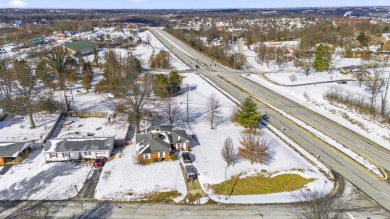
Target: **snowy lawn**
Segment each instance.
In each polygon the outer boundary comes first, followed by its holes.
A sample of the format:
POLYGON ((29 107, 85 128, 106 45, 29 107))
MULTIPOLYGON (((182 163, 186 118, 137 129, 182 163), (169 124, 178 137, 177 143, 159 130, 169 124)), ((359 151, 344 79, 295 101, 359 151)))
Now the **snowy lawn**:
POLYGON ((36 128, 32 129, 30 127, 30 121, 28 116, 17 115, 15 116, 8 116, 5 120, 0 122, 0 142, 24 141, 25 140, 34 140, 41 141, 50 131, 53 126, 59 115, 59 114, 38 113, 33 116, 36 128))
MULTIPOLYGON (((382 125, 369 119, 367 119, 353 112, 345 106, 333 106, 323 97, 325 93, 332 89, 341 89, 342 93, 346 94, 348 93, 355 95, 368 95, 368 91, 364 85, 360 87, 358 82, 348 82, 348 84, 344 84, 330 83, 311 85, 292 87, 287 87, 276 85, 255 74, 251 74, 250 76, 242 75, 245 77, 261 85, 273 90, 277 90, 280 94, 301 104, 316 112, 321 114, 370 139, 390 150, 390 142, 386 141, 384 137, 388 138, 389 128, 382 125), (348 116, 349 120, 344 118, 348 116), (355 124, 350 123, 353 120, 355 124)), ((314 76, 318 76, 319 80, 328 80, 329 74, 322 74, 314 73, 314 76)), ((278 82, 287 81, 288 76, 284 74, 275 74, 279 76, 278 82)), ((390 94, 387 101, 390 102, 390 94)), ((378 101, 381 99, 378 95, 378 101)))
POLYGON ((136 47, 133 54, 139 57, 140 63, 141 61, 142 68, 149 69, 150 69, 149 65, 149 61, 153 54, 157 54, 162 50, 164 50, 170 53, 170 62, 172 69, 180 71, 185 70, 189 70, 190 68, 186 65, 183 62, 170 52, 150 31, 145 31, 138 34, 138 35, 145 43, 148 36, 148 34, 151 38, 151 45, 149 46, 144 44, 140 44, 140 45, 136 47))
POLYGON ((130 145, 125 148, 122 154, 117 154, 115 158, 111 161, 106 163, 104 167, 97 186, 95 194, 95 198, 102 200, 135 201, 140 201, 146 195, 153 193, 173 191, 178 191, 181 195, 175 198, 176 203, 177 202, 181 201, 187 193, 187 191, 183 175, 180 166, 179 161, 167 161, 145 165, 141 165, 135 164, 135 158, 136 154, 135 149, 135 145, 130 145))
POLYGON ((61 138, 68 136, 81 136, 79 137, 85 136, 89 133, 99 137, 110 136, 116 136, 116 139, 122 139, 126 137, 127 131, 129 125, 125 117, 117 117, 114 121, 108 122, 107 118, 89 118, 71 117, 67 117, 65 121, 64 120, 64 125, 60 131, 57 136, 61 138))
MULTIPOLYGON (((285 202, 293 201, 289 192, 263 195, 233 196, 226 200, 223 195, 215 195, 211 189, 209 189, 209 185, 221 183, 225 180, 225 170, 226 164, 221 155, 221 151, 224 142, 227 137, 231 137, 236 147, 239 147, 239 139, 242 128, 232 123, 230 118, 235 105, 232 101, 222 94, 196 74, 185 74, 183 84, 190 84, 189 99, 189 105, 190 125, 186 128, 189 135, 195 134, 199 142, 193 140, 190 144, 191 149, 194 156, 194 164, 199 174, 199 179, 203 188, 212 199, 219 202, 234 203, 262 203, 285 202), (206 102, 209 95, 214 93, 219 98, 222 105, 223 117, 215 129, 211 131, 209 123, 204 118, 206 102)), ((241 177, 259 175, 262 170, 270 175, 280 173, 295 173, 307 178, 315 178, 314 182, 307 184, 306 187, 312 190, 319 189, 329 192, 333 189, 333 184, 316 168, 300 156, 268 130, 263 130, 265 139, 270 142, 276 153, 274 159, 269 165, 257 164, 250 164, 248 160, 241 159, 233 166, 227 167, 227 178, 229 179, 242 173, 241 177)), ((181 104, 185 113, 186 95, 182 95, 174 98, 181 104)))
POLYGON ((31 153, 28 158, 19 165, 15 165, 4 175, 0 175, 0 200, 63 200, 77 196, 75 185, 80 192, 91 169, 91 165, 74 164, 69 162, 45 163, 44 157, 40 150, 36 150, 31 153))

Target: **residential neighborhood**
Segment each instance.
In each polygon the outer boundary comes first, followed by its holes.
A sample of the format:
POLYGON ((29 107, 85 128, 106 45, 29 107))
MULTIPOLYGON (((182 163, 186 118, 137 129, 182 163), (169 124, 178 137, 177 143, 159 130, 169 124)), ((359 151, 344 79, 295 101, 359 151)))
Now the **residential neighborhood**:
POLYGON ((252 2, 250 7, 225 1, 222 6, 204 2, 205 9, 193 3, 169 1, 163 6, 154 0, 104 3, 85 1, 74 9, 71 2, 50 3, 46 6, 34 0, 8 0, 0 3, 0 131, 0 218, 290 218, 390 218, 390 187, 388 178, 390 167, 390 6, 368 2, 350 6, 313 3, 292 3, 284 1, 285 8, 272 2, 262 5, 252 2))

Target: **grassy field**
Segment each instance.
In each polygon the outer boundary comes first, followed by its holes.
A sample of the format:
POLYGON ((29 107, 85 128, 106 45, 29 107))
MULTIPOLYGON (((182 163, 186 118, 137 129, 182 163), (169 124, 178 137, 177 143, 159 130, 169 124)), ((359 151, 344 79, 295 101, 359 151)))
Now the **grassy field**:
MULTIPOLYGON (((238 176, 234 177, 226 182, 226 188, 228 195, 244 195, 267 194, 285 192, 292 191, 303 188, 306 184, 315 180, 312 178, 307 179, 297 174, 282 174, 284 175, 279 175, 272 178, 263 176, 262 175, 256 176, 252 176, 244 178, 238 178, 238 176)), ((225 194, 225 182, 221 182, 223 183, 213 185, 210 187, 214 190, 215 194, 225 194)))
POLYGON ((143 196, 141 199, 147 202, 161 202, 172 201, 177 197, 181 195, 178 191, 169 191, 167 192, 157 192, 148 194, 143 196))

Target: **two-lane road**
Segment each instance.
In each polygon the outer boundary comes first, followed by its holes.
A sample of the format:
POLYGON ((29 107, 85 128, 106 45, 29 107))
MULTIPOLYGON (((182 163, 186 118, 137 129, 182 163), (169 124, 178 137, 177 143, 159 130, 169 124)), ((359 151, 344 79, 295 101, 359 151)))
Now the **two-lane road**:
MULTIPOLYGON (((215 62, 196 51, 166 32, 159 28, 150 28, 150 31, 174 54, 188 65, 207 77, 222 89, 234 97, 240 100, 248 96, 248 93, 257 98, 261 99, 274 106, 309 124, 313 127, 330 136, 337 141, 354 150, 365 155, 376 162, 385 169, 390 170, 390 152, 371 140, 360 135, 332 120, 309 109, 281 95, 275 91, 269 89, 246 79, 241 76, 243 72, 229 69, 215 62), (246 91, 246 93, 221 79, 218 75, 223 77, 246 91), (196 64, 199 68, 195 68, 196 64)), ((284 133, 295 142, 300 145, 313 154, 320 154, 323 161, 334 170, 350 181, 388 210, 390 210, 390 186, 388 181, 381 181, 375 178, 355 162, 318 139, 309 133, 275 111, 270 109, 263 104, 259 103, 259 106, 262 113, 268 113, 271 117, 271 124, 277 127, 286 127, 284 133)))

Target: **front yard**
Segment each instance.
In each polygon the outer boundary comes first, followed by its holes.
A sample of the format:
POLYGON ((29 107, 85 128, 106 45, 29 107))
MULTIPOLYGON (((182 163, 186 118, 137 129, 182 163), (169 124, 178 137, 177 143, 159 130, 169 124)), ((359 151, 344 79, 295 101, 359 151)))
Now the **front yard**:
POLYGON ((18 165, 15 165, 3 175, 0 175, 0 200, 65 200, 73 197, 77 195, 77 191, 81 190, 88 175, 91 169, 91 165, 73 163, 69 162, 45 163, 44 157, 40 149, 32 152, 28 158, 18 165))

